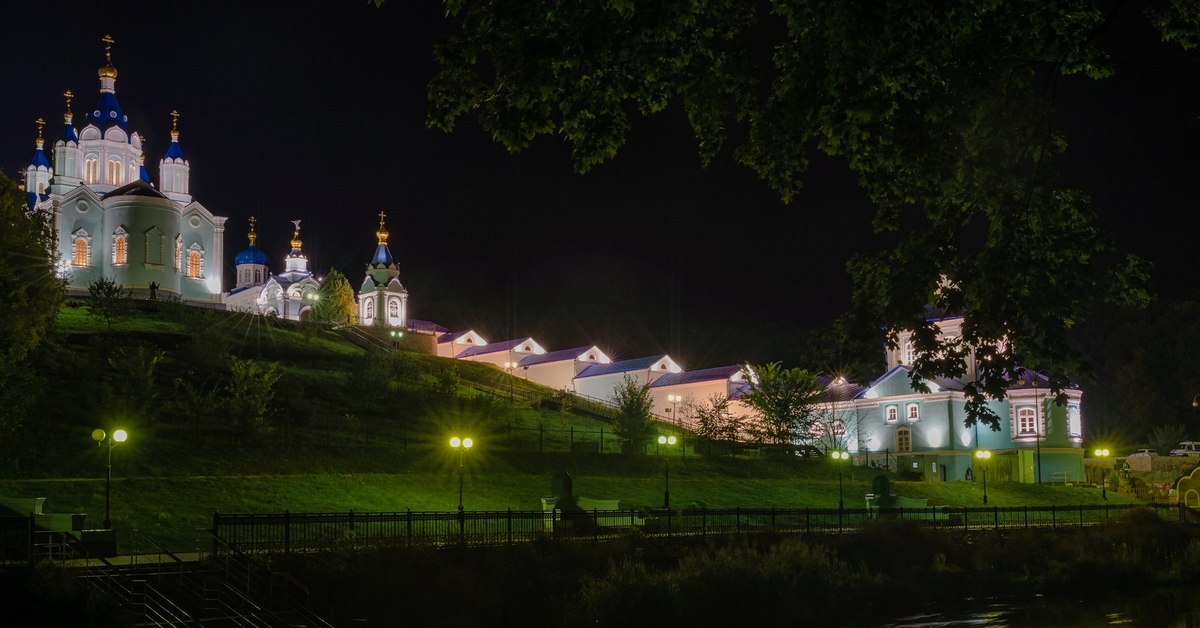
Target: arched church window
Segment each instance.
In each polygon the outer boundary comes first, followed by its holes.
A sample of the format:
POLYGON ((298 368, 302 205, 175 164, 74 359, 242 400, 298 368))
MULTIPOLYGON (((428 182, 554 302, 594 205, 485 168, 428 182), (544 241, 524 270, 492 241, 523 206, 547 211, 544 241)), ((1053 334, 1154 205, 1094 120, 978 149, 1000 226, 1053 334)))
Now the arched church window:
POLYGON ((902 359, 902 364, 911 365, 915 362, 915 352, 913 343, 910 341, 905 343, 902 359))
POLYGON ((90 238, 84 230, 79 230, 74 233, 73 252, 72 265, 77 266, 84 267, 89 265, 90 255, 90 238))
POLYGON ((115 159, 110 159, 108 162, 108 167, 107 171, 108 183, 112 185, 119 185, 122 181, 122 166, 120 161, 115 159))
POLYGON ((113 236, 112 261, 113 265, 124 265, 128 263, 128 238, 126 230, 122 227, 118 227, 113 236))
POLYGON ((398 321, 400 317, 400 303, 398 299, 393 298, 389 300, 388 311, 389 320, 398 321))
POLYGON ((375 316, 374 299, 366 299, 364 302, 364 318, 371 321, 375 316))
POLYGON ((85 183, 98 183, 98 161, 93 155, 85 160, 84 177, 85 183))
POLYGON ((1068 432, 1070 437, 1080 437, 1082 433, 1081 424, 1081 414, 1078 406, 1069 406, 1068 411, 1068 432))
POLYGON ((203 250, 198 243, 189 247, 187 269, 186 275, 190 278, 203 278, 203 250))

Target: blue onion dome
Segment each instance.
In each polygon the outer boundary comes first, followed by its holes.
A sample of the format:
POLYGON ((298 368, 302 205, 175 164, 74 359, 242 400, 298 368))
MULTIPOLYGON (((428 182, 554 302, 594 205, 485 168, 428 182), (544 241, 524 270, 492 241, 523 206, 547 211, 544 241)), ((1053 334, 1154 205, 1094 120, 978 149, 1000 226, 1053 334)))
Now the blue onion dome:
POLYGON ((102 40, 106 43, 105 54, 106 60, 104 66, 99 69, 98 74, 101 81, 101 92, 99 98, 91 111, 87 113, 86 117, 89 122, 100 128, 102 132, 113 126, 118 126, 128 134, 129 130, 128 120, 115 95, 115 82, 118 72, 112 64, 111 54, 112 38, 107 35, 102 40))
POLYGON ((380 219, 376 234, 377 236, 377 247, 371 262, 371 266, 389 266, 395 263, 388 247, 388 238, 390 234, 386 228, 385 223, 386 214, 382 210, 379 214, 380 219))
POLYGON ((164 159, 171 160, 184 160, 184 154, 179 143, 179 132, 177 124, 180 115, 176 109, 171 112, 172 119, 171 142, 164 156, 164 159))
POLYGON ((247 235, 249 242, 249 246, 245 249, 239 252, 234 258, 235 266, 246 264, 268 265, 268 256, 260 249, 256 245, 257 236, 255 230, 256 218, 252 216, 249 220, 250 226, 250 230, 247 235))
POLYGON ((44 140, 42 136, 43 127, 45 123, 42 118, 38 118, 36 122, 38 130, 38 135, 36 139, 36 146, 34 154, 29 165, 36 168, 39 167, 51 168, 51 164, 44 150, 44 140))

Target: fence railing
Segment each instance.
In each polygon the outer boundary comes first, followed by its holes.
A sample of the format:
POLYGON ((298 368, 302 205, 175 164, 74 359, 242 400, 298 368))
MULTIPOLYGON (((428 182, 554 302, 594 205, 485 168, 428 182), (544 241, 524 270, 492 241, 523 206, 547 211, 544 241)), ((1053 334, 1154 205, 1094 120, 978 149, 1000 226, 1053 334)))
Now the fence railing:
POLYGON ((1162 504, 1126 505, 1026 506, 1010 507, 934 507, 911 509, 759 508, 656 510, 634 509, 578 511, 555 511, 377 512, 237 514, 214 513, 211 532, 220 542, 214 553, 229 549, 249 553, 317 552, 367 548, 461 545, 478 546, 514 544, 549 538, 598 541, 633 535, 648 536, 697 536, 760 533, 788 534, 809 533, 836 534, 858 532, 880 520, 915 520, 937 529, 973 531, 1010 529, 1087 527, 1109 523, 1135 508, 1150 508, 1161 518, 1174 521, 1190 520, 1186 507, 1162 504))

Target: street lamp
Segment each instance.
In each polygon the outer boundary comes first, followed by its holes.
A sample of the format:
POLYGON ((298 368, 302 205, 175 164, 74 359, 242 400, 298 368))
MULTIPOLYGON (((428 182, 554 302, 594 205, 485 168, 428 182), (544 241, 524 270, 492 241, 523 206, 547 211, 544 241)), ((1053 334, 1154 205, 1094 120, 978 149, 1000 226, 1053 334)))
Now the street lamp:
POLYGON ((513 401, 513 379, 512 372, 519 364, 515 361, 506 361, 504 364, 504 368, 508 375, 509 394, 510 402, 513 401))
POLYGON ((401 339, 404 335, 403 331, 394 330, 390 330, 389 334, 392 340, 395 349, 399 349, 401 339))
POLYGON ((458 510, 461 514, 464 510, 463 503, 463 483, 464 455, 473 445, 473 441, 470 437, 462 438, 456 436, 451 438, 449 442, 450 446, 458 451, 459 455, 458 467, 459 475, 458 510))
POLYGON ((842 463, 850 461, 850 455, 848 451, 836 450, 831 454, 834 461, 838 464, 839 476, 839 513, 844 509, 843 490, 843 467, 842 463))
POLYGON ((1104 460, 1109 457, 1110 453, 1109 449, 1099 448, 1094 451, 1096 457, 1101 458, 1102 462, 1102 496, 1103 500, 1107 501, 1106 484, 1105 480, 1107 468, 1106 463, 1104 460))
POLYGON ((683 400, 682 395, 673 394, 669 394, 667 398, 668 402, 671 403, 672 409, 672 419, 675 423, 678 430, 680 423, 677 413, 677 404, 683 400))
POLYGON ((101 446, 107 446, 107 462, 105 508, 104 529, 111 529, 111 489, 112 467, 112 450, 117 444, 125 442, 128 436, 126 431, 122 429, 115 430, 109 437, 103 429, 96 428, 92 433, 92 438, 101 446))
POLYGON ((983 502, 986 506, 988 502, 986 477, 987 467, 986 463, 989 461, 992 454, 989 450, 977 450, 974 455, 979 461, 982 472, 983 480, 983 502))
MULTIPOLYGON (((669 494, 669 449, 665 449, 663 454, 664 460, 664 509, 670 509, 669 494)), ((657 441, 660 446, 672 446, 676 444, 677 440, 675 436, 663 436, 659 435, 657 441)))

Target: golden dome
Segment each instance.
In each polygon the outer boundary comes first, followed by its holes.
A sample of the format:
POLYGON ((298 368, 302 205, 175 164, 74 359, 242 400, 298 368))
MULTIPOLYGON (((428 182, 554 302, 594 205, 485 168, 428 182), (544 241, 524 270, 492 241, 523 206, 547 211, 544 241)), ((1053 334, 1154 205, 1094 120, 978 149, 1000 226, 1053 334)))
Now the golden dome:
POLYGON ((384 224, 385 214, 382 210, 379 214, 380 220, 378 229, 376 233, 379 245, 387 245, 387 240, 390 235, 384 224))
POLYGON ((300 238, 300 220, 292 220, 295 228, 292 240, 291 241, 291 245, 294 250, 299 250, 302 246, 302 241, 300 238))
POLYGON ((116 79, 118 73, 116 69, 112 64, 111 55, 111 47, 115 40, 107 33, 102 39, 105 44, 105 53, 106 61, 105 65, 98 70, 98 74, 100 78, 105 78, 116 79))

